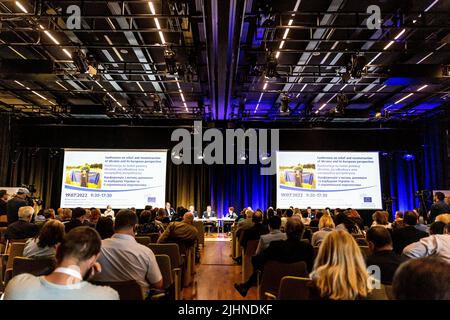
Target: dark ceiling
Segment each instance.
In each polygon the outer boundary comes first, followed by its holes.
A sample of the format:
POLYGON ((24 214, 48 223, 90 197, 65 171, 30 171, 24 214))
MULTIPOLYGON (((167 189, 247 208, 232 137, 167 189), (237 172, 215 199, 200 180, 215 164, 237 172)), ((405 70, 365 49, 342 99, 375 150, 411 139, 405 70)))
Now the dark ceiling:
POLYGON ((418 120, 445 112, 450 103, 450 0, 386 0, 382 1, 348 0, 191 0, 117 1, 95 0, 73 1, 2 1, 0 7, 0 112, 11 112, 21 117, 58 120, 95 118, 114 119, 171 119, 178 121, 201 119, 208 121, 289 121, 363 123, 418 120), (366 8, 376 4, 381 10, 380 29, 370 29, 366 21, 373 22, 366 8), (80 29, 71 27, 76 21, 69 11, 77 5, 81 12, 80 29), (95 72, 86 73, 88 65, 95 72))

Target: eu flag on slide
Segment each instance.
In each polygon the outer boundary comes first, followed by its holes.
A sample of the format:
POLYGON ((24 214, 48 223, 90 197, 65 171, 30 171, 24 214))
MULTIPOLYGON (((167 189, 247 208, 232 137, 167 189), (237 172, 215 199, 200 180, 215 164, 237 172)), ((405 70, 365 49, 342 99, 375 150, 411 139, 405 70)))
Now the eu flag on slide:
POLYGON ((372 201, 372 197, 364 197, 363 201, 364 199, 364 203, 371 203, 372 201))

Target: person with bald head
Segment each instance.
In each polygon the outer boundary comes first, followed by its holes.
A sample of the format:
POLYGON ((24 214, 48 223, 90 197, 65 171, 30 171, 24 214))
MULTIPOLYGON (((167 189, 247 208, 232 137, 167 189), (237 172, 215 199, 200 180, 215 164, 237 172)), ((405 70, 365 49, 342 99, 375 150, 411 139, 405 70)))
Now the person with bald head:
POLYGON ((188 212, 183 215, 183 221, 174 221, 169 224, 162 235, 158 239, 157 243, 175 243, 179 244, 181 253, 184 253, 188 247, 192 246, 198 238, 198 232, 197 228, 193 224, 194 219, 194 215, 192 212, 188 212))

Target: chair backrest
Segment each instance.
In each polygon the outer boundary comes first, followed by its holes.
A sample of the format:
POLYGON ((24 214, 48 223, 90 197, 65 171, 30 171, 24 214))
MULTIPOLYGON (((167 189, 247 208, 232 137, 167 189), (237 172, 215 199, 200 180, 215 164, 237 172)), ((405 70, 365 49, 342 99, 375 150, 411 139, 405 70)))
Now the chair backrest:
POLYGON ((7 215, 0 215, 0 223, 7 223, 7 215))
POLYGON ((147 245, 151 243, 151 240, 149 236, 136 236, 135 238, 137 242, 145 246, 149 246, 147 245))
POLYGON ((19 274, 28 273, 32 274, 36 276, 48 275, 55 269, 56 265, 56 259, 34 259, 23 257, 18 257, 16 256, 13 261, 12 274, 12 278, 19 274))
POLYGON ((144 300, 143 292, 138 282, 134 280, 128 280, 130 281, 107 282, 91 281, 92 284, 104 286, 108 286, 112 288, 117 291, 121 300, 144 300))
POLYGON ((170 258, 168 255, 163 255, 157 254, 159 255, 155 255, 158 265, 162 275, 163 281, 163 285, 165 289, 169 288, 173 283, 174 282, 172 274, 172 268, 170 258))
POLYGON ((23 252, 25 247, 25 243, 19 242, 12 242, 10 245, 9 252, 9 256, 7 262, 6 269, 11 269, 13 268, 13 264, 14 258, 19 256, 23 256, 23 252))
POLYGON ((197 228, 198 232, 198 240, 199 244, 205 245, 204 244, 204 234, 205 236, 204 229, 204 225, 203 221, 194 220, 193 225, 197 228))
POLYGON ((264 268, 261 281, 261 285, 260 292, 261 296, 260 299, 264 298, 265 291, 274 295, 278 295, 279 286, 282 278, 286 276, 290 276, 303 277, 308 276, 306 263, 303 261, 292 263, 283 263, 275 261, 268 261, 264 264, 264 268))
POLYGON ((310 296, 310 287, 312 280, 308 278, 296 277, 290 276, 286 276, 281 279, 280 285, 278 293, 278 300, 308 300, 310 296))
POLYGON ((158 244, 150 243, 148 246, 153 252, 156 255, 168 255, 170 258, 172 268, 179 268, 182 264, 179 246, 175 243, 170 243, 158 244))
POLYGON ((384 285, 385 292, 388 299, 391 300, 395 300, 395 297, 393 291, 392 285, 384 285))
POLYGON ((259 238, 258 240, 249 240, 247 243, 247 245, 245 251, 245 255, 249 257, 251 257, 254 255, 255 255, 259 242, 259 238))
POLYGON ((150 237, 150 243, 157 243, 157 241, 160 235, 159 233, 150 233, 146 235, 150 237))
POLYGON ((368 246, 359 246, 360 249, 362 254, 363 254, 364 257, 368 257, 370 255, 370 251, 368 246))

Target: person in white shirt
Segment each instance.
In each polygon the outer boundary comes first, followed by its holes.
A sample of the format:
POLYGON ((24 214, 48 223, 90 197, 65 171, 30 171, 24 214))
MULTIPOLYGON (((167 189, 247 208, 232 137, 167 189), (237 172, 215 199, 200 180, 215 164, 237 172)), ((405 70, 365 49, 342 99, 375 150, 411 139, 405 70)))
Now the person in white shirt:
POLYGON ((115 219, 114 228, 115 233, 111 238, 103 240, 100 254, 98 260, 102 267, 102 272, 95 275, 92 280, 100 282, 122 281, 135 280, 139 283, 142 289, 144 296, 147 296, 150 288, 162 289, 163 285, 163 281, 161 273, 154 254, 151 249, 138 243, 135 238, 138 221, 137 214, 128 209, 118 211, 115 219))
POLYGON ((115 213, 110 204, 109 206, 108 204, 107 208, 102 215, 104 217, 110 217, 114 219, 115 215, 115 213))
POLYGON ((119 295, 114 289, 104 286, 97 286, 83 280, 96 272, 101 272, 101 266, 96 262, 101 246, 101 240, 99 235, 95 229, 89 227, 82 226, 73 229, 67 233, 57 250, 56 256, 57 262, 57 267, 50 275, 37 277, 28 273, 21 274, 13 278, 8 284, 5 290, 4 297, 5 300, 119 300, 119 295))
MULTIPOLYGON (((433 234, 428 237, 421 238, 419 241, 410 244, 404 248, 402 254, 407 257, 415 259, 430 256, 438 256, 444 259, 450 263, 450 222, 445 226, 443 234, 433 234)), ((434 226, 431 226, 429 231, 434 230, 434 226)), ((432 223, 434 224, 438 222, 432 223)))

